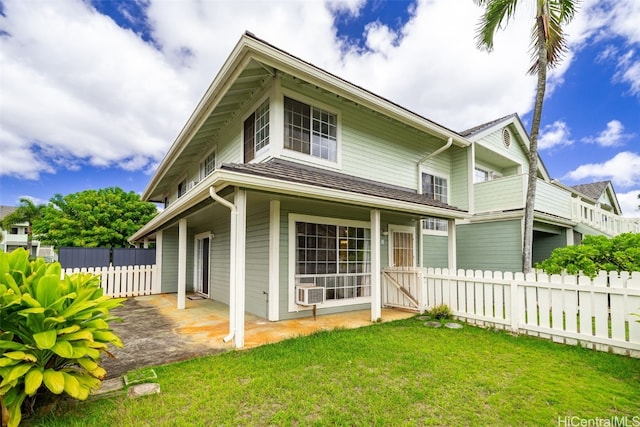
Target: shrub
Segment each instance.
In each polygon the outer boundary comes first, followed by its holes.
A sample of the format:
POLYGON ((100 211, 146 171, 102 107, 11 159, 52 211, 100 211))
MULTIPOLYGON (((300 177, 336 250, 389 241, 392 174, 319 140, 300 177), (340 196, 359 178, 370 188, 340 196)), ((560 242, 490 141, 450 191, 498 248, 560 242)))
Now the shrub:
POLYGON ((640 271, 640 233, 624 233, 610 239, 603 236, 586 236, 580 245, 570 246, 554 249, 549 258, 537 264, 535 268, 540 268, 550 274, 559 274, 565 271, 570 274, 576 274, 582 271, 586 276, 595 277, 599 271, 640 271))
POLYGON ((22 415, 21 406, 27 396, 34 396, 40 391, 49 394, 59 395, 63 393, 80 400, 86 399, 92 389, 99 388, 107 372, 99 365, 102 352, 108 353, 108 343, 122 348, 121 339, 110 330, 109 323, 117 318, 109 317, 110 310, 122 304, 122 300, 104 296, 99 284, 99 277, 90 274, 80 273, 61 278, 61 267, 59 263, 46 264, 41 258, 30 262, 27 250, 19 249, 9 253, 0 252, 0 404, 2 411, 2 424, 11 427, 19 425, 22 415))
POLYGON ((440 320, 445 320, 450 318, 452 314, 452 313, 449 307, 445 303, 440 305, 435 306, 429 311, 429 315, 435 319, 440 320))

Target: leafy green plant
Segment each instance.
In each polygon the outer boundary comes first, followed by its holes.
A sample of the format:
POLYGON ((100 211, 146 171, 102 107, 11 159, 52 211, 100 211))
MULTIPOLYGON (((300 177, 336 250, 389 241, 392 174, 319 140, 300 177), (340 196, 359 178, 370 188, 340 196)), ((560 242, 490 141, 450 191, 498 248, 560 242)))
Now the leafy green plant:
POLYGON ((559 274, 563 272, 574 274, 581 272, 590 277, 595 277, 599 271, 640 271, 640 233, 623 233, 611 239, 604 236, 586 236, 580 245, 570 246, 554 249, 549 258, 535 266, 550 274, 559 274))
POLYGON ((442 304, 440 305, 434 306, 428 313, 429 315, 435 319, 440 320, 445 320, 450 318, 452 314, 451 309, 446 304, 442 304))
POLYGON ((0 405, 2 409, 2 425, 17 426, 22 418, 21 407, 26 397, 44 391, 59 395, 63 393, 80 400, 86 399, 92 389, 99 388, 106 372, 99 364, 102 352, 107 353, 108 343, 122 348, 122 341, 109 329, 109 322, 117 319, 109 316, 110 310, 122 304, 122 300, 103 295, 98 276, 82 273, 75 274, 61 278, 61 267, 59 263, 46 264, 41 258, 30 262, 27 250, 19 249, 9 253, 0 252, 0 405))

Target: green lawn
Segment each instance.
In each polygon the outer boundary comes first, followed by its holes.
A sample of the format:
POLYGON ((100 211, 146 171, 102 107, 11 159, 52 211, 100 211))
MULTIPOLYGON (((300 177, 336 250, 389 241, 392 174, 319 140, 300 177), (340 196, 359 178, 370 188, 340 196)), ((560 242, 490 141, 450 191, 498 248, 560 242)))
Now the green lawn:
POLYGON ((81 403, 69 412, 31 421, 32 426, 188 426, 235 425, 558 425, 558 417, 603 418, 640 417, 640 360, 556 344, 543 340, 466 326, 461 330, 426 328, 421 321, 415 318, 358 329, 326 332, 245 351, 227 353, 156 368, 162 393, 131 400, 123 396, 81 403))

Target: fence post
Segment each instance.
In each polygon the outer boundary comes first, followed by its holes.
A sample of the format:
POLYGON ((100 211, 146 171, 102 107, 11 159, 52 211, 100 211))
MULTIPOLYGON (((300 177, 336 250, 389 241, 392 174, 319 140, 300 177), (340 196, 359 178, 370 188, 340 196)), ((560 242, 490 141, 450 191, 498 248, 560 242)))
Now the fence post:
POLYGON ((511 311, 509 314, 511 317, 511 329, 513 333, 518 333, 520 325, 519 324, 519 320, 522 312, 524 308, 519 302, 518 293, 518 278, 522 276, 522 273, 516 273, 515 278, 511 276, 510 285, 510 303, 511 311))

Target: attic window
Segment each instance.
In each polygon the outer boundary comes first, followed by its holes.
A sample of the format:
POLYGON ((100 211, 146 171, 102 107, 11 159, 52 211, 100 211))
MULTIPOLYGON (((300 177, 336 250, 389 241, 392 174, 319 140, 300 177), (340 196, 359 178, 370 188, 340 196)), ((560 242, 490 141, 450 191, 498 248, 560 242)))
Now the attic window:
POLYGON ((506 128, 504 128, 502 133, 503 141, 505 147, 509 148, 511 144, 511 135, 510 131, 506 128))

